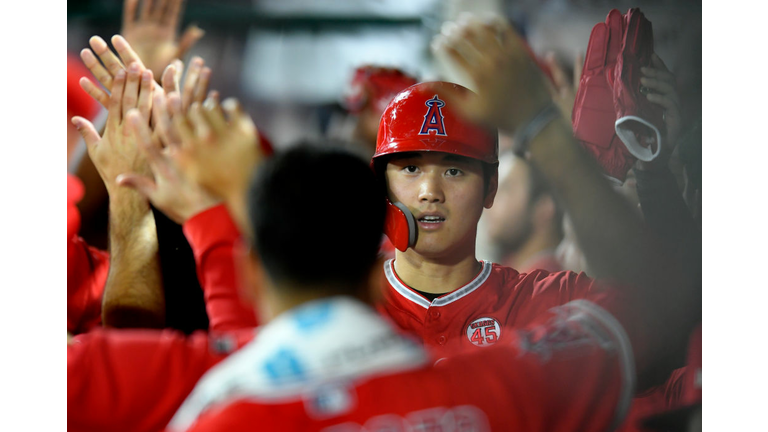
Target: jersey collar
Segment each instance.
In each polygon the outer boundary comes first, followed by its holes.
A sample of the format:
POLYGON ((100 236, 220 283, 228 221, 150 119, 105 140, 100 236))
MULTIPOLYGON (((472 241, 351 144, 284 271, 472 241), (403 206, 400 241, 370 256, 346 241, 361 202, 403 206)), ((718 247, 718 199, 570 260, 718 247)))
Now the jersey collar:
POLYGON ((462 287, 439 297, 430 302, 422 296, 418 294, 400 280, 395 273, 393 258, 384 263, 384 271, 388 282, 395 290, 399 294, 406 299, 426 309, 433 307, 445 306, 458 300, 468 295, 484 284, 490 275, 492 268, 492 263, 488 261, 481 261, 482 268, 478 275, 471 281, 462 287))

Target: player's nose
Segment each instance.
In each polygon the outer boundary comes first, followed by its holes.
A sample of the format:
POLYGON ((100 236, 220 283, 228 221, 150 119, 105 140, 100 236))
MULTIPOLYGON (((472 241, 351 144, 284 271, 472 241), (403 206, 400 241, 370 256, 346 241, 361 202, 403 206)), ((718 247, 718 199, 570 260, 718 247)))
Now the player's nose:
POLYGON ((422 177, 419 189, 419 194, 418 198, 421 203, 443 203, 445 199, 444 193, 442 187, 442 183, 438 175, 432 173, 422 176, 422 177))

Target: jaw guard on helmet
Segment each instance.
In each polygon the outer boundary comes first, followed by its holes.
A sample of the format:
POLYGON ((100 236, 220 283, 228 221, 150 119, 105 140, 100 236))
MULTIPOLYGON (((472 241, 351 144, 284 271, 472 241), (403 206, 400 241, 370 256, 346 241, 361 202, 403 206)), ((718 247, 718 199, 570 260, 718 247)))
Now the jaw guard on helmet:
MULTIPOLYGON (((470 90, 457 84, 445 82, 428 82, 414 85, 404 90, 394 97, 385 110, 379 124, 376 151, 371 162, 371 167, 375 170, 383 170, 380 165, 386 160, 386 156, 406 152, 427 152, 432 151, 459 155, 497 166, 498 162, 498 133, 468 121, 460 116, 447 99, 441 95, 448 91, 472 93, 470 90)), ((404 204, 387 201, 387 218, 385 224, 385 233, 396 248, 401 251, 414 246, 417 240, 415 219, 404 204)))

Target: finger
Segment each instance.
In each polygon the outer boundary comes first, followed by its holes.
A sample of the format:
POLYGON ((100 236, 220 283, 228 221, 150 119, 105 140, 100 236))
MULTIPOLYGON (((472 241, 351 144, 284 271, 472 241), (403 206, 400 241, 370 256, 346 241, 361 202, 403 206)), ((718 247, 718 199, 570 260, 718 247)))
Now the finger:
POLYGON ((123 31, 130 29, 133 25, 134 21, 136 17, 136 11, 138 0, 125 0, 124 6, 123 17, 123 31))
POLYGON ((208 92, 209 83, 211 74, 211 69, 208 67, 203 67, 200 73, 199 78, 194 88, 193 101, 203 103, 205 99, 208 92))
POLYGON ((574 75, 573 84, 574 92, 578 91, 578 89, 583 70, 584 64, 584 53, 580 52, 576 55, 574 62, 574 75))
POLYGON ((178 92, 174 92, 167 95, 167 104, 169 113, 172 117, 178 114, 186 114, 182 109, 181 100, 180 96, 178 92))
POLYGON ((151 19, 155 22, 162 23, 163 18, 167 7, 167 0, 156 0, 156 3, 154 9, 151 14, 151 19))
POLYGON ((671 73, 669 69, 662 60, 656 53, 654 53, 651 58, 653 66, 665 72, 670 73, 671 73))
POLYGON ((118 71, 124 69, 124 67, 117 56, 110 50, 106 42, 101 38, 97 36, 93 36, 90 40, 90 45, 93 51, 99 58, 113 77, 115 76, 118 71))
POLYGON ((114 35, 111 40, 113 45, 118 53, 124 65, 128 65, 132 63, 138 63, 143 70, 145 67, 142 61, 123 36, 119 35, 114 35))
POLYGON ((149 19, 152 6, 152 0, 143 0, 141 11, 140 20, 145 21, 149 19))
POLYGON ((127 118, 131 132, 137 139, 138 145, 140 149, 146 156, 150 167, 153 173, 169 179, 172 174, 167 158, 163 154, 161 146, 156 141, 152 139, 151 131, 147 126, 147 120, 139 115, 138 111, 134 109, 130 111, 127 118))
POLYGON ((219 135, 225 133, 227 129, 227 124, 224 112, 213 97, 209 97, 204 103, 202 112, 204 116, 214 133, 219 134, 219 135))
POLYGON ((122 101, 126 78, 126 71, 121 69, 114 77, 108 109, 108 113, 107 126, 111 126, 114 127, 119 125, 122 120, 122 101))
POLYGON ((212 129, 203 113, 202 105, 198 102, 193 102, 189 109, 189 118, 193 126, 193 128, 197 137, 200 141, 206 141, 210 139, 212 129))
POLYGON ((660 105, 665 108, 666 112, 666 116, 668 120, 672 117, 673 118, 678 118, 680 111, 678 105, 675 100, 667 96, 663 95, 652 93, 646 95, 647 99, 651 102, 660 105))
POLYGON ((559 63, 556 59, 554 52, 548 52, 545 57, 545 62, 549 68, 555 85, 559 90, 564 88, 569 90, 569 81, 565 72, 562 68, 559 63))
POLYGON ((141 116, 148 121, 150 117, 150 113, 152 108, 153 95, 154 83, 152 71, 148 69, 142 72, 138 100, 137 107, 141 116))
POLYGON ((132 63, 129 67, 125 86, 122 104, 122 110, 124 117, 129 110, 137 107, 138 97, 141 75, 140 66, 136 63, 132 63))
POLYGON ((255 128, 255 124, 253 122, 251 118, 247 113, 243 111, 242 107, 238 100, 232 98, 228 98, 222 103, 222 107, 228 119, 232 122, 236 124, 238 123, 242 126, 246 126, 255 128))
POLYGON ((180 90, 180 85, 184 68, 184 64, 180 59, 176 59, 171 62, 175 67, 175 74, 174 76, 175 84, 177 91, 180 90))
POLYGON ((105 108, 107 108, 109 103, 109 94, 105 91, 94 84, 89 79, 85 77, 81 77, 79 83, 82 89, 98 102, 105 108))
POLYGON ((668 82, 658 79, 651 78, 641 77, 639 82, 650 89, 654 90, 658 93, 665 94, 670 94, 675 92, 675 87, 668 82))
POLYGON ((153 199, 155 191, 157 190, 157 186, 154 180, 148 177, 131 173, 129 174, 121 174, 117 176, 116 183, 120 186, 127 187, 136 191, 151 201, 153 199))
POLYGON ((169 4, 167 8, 163 19, 163 23, 168 25, 170 29, 174 29, 174 34, 177 30, 178 22, 183 1, 181 0, 170 0, 169 4))
POLYGON ((193 102, 192 97, 194 93, 194 89, 197 82, 204 63, 203 59, 199 56, 195 56, 190 63, 185 77, 181 95, 182 104, 182 108, 184 111, 188 110, 192 102, 193 102))
POLYGON ((112 74, 107 71, 101 64, 91 50, 86 48, 81 51, 80 56, 86 66, 97 80, 107 89, 111 88, 112 84, 112 74))
POLYGON ((181 58, 204 36, 205 32, 200 28, 194 25, 187 27, 180 39, 178 50, 176 56, 181 58))
POLYGON ((79 116, 74 116, 71 120, 73 124, 83 138, 90 153, 95 146, 99 143, 100 137, 96 129, 92 123, 86 119, 79 116))
MULTIPOLYGON (((184 113, 178 111, 174 113, 172 109, 171 114, 173 127, 179 135, 181 147, 184 148, 189 148, 194 146, 195 142, 195 138, 192 127, 184 113)), ((169 98, 169 108, 180 103, 178 100, 174 102, 173 98, 169 98)))
POLYGON ((675 76, 671 73, 660 69, 645 67, 641 67, 641 72, 646 76, 674 83, 676 80, 675 76))
POLYGON ((176 68, 173 62, 167 66, 162 75, 161 81, 164 92, 167 94, 178 90, 177 84, 175 80, 176 72, 176 68))
POLYGON ((167 97, 160 92, 154 94, 153 103, 153 109, 152 109, 154 120, 155 129, 159 136, 166 146, 175 146, 179 145, 179 138, 171 124, 171 118, 168 110, 166 98, 167 97))

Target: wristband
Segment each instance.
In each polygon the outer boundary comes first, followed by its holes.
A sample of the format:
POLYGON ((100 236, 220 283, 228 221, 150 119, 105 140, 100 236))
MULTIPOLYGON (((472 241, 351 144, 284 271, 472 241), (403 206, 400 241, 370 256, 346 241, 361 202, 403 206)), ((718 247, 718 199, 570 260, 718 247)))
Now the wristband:
POLYGON ((515 153, 522 156, 527 152, 530 141, 534 138, 550 123, 561 115, 558 107, 552 101, 541 110, 524 126, 518 127, 513 137, 515 149, 515 153))

